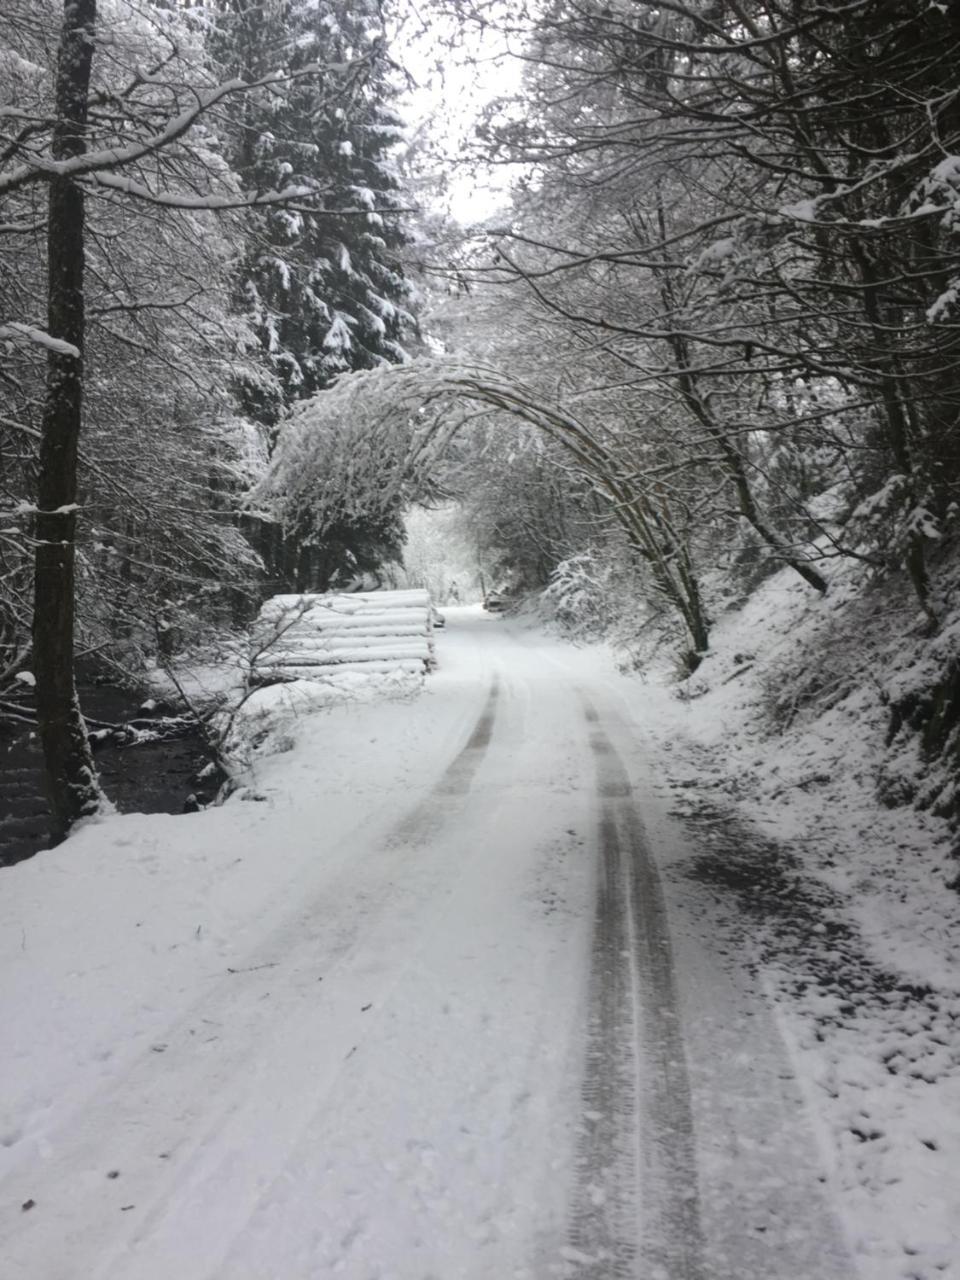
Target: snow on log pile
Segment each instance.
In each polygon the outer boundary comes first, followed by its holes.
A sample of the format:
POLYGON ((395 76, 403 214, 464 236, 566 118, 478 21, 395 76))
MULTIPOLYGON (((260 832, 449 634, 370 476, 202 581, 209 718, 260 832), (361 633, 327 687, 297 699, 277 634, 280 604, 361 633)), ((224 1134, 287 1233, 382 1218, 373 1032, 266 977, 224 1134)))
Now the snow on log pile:
POLYGON ((424 589, 346 594, 279 595, 271 598, 261 609, 256 630, 258 641, 265 646, 256 664, 259 674, 279 679, 321 679, 335 673, 352 672, 364 674, 399 673, 422 674, 435 666, 431 600, 424 589))

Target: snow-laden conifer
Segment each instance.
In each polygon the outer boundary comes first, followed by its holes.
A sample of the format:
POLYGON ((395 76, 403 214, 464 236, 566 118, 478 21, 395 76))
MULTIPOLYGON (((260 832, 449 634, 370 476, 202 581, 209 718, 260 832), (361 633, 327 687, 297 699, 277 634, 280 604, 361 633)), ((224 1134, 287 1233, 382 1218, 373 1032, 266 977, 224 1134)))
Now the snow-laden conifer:
POLYGON ((347 4, 342 0, 270 0, 252 9, 232 9, 217 17, 214 46, 226 69, 253 78, 280 59, 294 72, 315 64, 323 69, 303 76, 283 95, 264 89, 248 97, 236 111, 232 126, 233 161, 245 185, 260 190, 298 183, 318 193, 310 207, 295 205, 261 210, 251 219, 238 288, 240 303, 257 334, 278 387, 271 397, 262 386, 245 385, 246 407, 265 424, 275 424, 283 408, 324 388, 340 372, 404 360, 404 334, 412 325, 409 284, 400 265, 402 199, 390 154, 400 138, 400 124, 390 105, 395 92, 379 6, 370 0, 347 4))

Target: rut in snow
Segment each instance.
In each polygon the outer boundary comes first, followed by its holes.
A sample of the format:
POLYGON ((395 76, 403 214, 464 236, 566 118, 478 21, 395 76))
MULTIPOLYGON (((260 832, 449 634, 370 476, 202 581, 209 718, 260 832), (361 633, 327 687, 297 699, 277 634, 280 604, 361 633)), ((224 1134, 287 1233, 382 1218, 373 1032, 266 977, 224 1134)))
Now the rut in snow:
POLYGON ((578 1278, 642 1277, 653 1280, 703 1280, 702 1247, 690 1092, 675 985, 668 924, 660 879, 651 857, 625 768, 590 702, 583 698, 600 799, 598 837, 601 859, 593 952, 587 1056, 583 1088, 584 1130, 578 1154, 578 1173, 567 1259, 576 1265, 578 1278))

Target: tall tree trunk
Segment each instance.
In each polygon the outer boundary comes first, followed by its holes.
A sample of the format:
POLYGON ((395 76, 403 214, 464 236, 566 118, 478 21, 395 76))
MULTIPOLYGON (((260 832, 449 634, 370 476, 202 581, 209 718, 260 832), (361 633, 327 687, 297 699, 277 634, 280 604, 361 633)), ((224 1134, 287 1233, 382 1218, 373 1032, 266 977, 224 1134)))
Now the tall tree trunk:
MULTIPOLYGON (((101 801, 91 751, 77 699, 74 676, 74 619, 77 456, 82 417, 84 320, 84 196, 82 188, 61 175, 49 181, 48 222, 48 332, 67 347, 49 350, 38 485, 33 638, 39 728, 44 754, 54 841, 62 840, 76 818, 95 812, 101 801)), ((96 19, 96 0, 65 0, 57 69, 56 116, 52 140, 52 159, 61 162, 83 153, 96 19)))
MULTIPOLYGON (((885 434, 896 465, 906 479, 911 505, 919 499, 917 469, 913 461, 908 418, 904 404, 904 392, 909 390, 907 380, 887 352, 890 341, 889 333, 896 331, 897 317, 884 314, 881 304, 882 275, 877 263, 870 258, 859 242, 853 240, 852 253, 865 288, 863 294, 864 310, 872 332, 873 350, 879 354, 874 361, 880 386, 885 434)), ((933 630, 939 626, 939 619, 931 600, 929 575, 924 537, 918 530, 914 530, 907 535, 904 562, 918 601, 933 630)))
POLYGON ((826 579, 807 562, 795 556, 779 535, 763 519, 754 497, 743 458, 737 445, 715 419, 699 391, 692 369, 691 357, 686 339, 678 334, 669 334, 668 339, 674 355, 678 384, 683 401, 717 446, 723 458, 736 492, 740 513, 776 557, 791 568, 805 581, 821 594, 825 594, 828 586, 826 579))

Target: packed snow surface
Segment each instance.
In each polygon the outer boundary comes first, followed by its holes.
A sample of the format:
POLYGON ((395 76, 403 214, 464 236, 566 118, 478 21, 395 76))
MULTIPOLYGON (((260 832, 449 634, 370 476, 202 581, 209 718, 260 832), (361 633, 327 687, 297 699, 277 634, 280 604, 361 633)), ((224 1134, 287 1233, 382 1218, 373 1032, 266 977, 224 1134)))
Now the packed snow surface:
MULTIPOLYGON (((606 1280, 892 1280, 957 1276, 955 1131, 937 1132, 937 1084, 901 1127, 883 1134, 884 1162, 869 1161, 877 1140, 863 1136, 865 1178, 841 1177, 842 1117, 827 1105, 805 1010, 739 945, 732 902, 689 868, 710 854, 710 841, 670 815, 654 784, 674 739, 676 708, 659 690, 616 674, 606 652, 573 647, 479 610, 453 610, 437 643, 437 673, 363 694, 359 675, 332 693, 289 686, 253 710, 249 773, 225 806, 186 816, 112 816, 88 823, 60 847, 1 873, 0 1255, 4 1280, 298 1280, 331 1275, 361 1280, 606 1280)), ((852 1025, 828 1087, 849 1101, 848 1076, 865 1107, 877 1088, 877 1037, 852 1025)))

